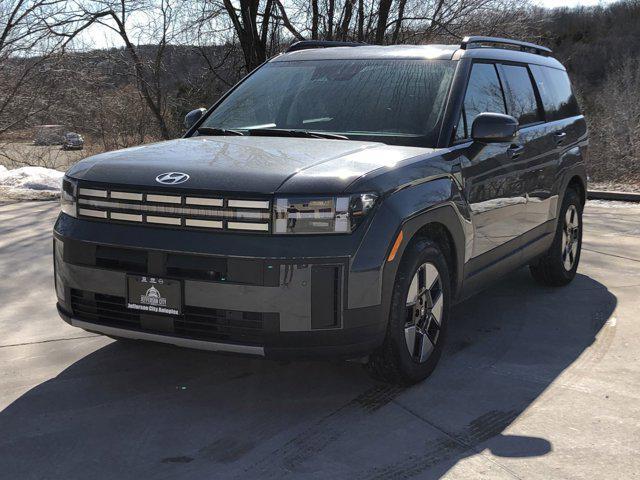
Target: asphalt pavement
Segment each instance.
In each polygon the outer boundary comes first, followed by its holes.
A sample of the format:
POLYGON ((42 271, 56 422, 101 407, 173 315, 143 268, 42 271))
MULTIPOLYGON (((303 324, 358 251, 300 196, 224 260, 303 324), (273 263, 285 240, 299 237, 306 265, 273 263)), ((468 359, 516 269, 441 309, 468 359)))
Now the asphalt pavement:
POLYGON ((119 342, 67 326, 56 315, 52 276, 51 229, 59 207, 52 201, 0 205, 0 479, 279 479, 283 478, 350 479, 631 479, 640 477, 640 205, 589 201, 585 213, 585 239, 579 274, 571 285, 558 289, 537 286, 524 268, 454 308, 447 351, 431 379, 405 390, 371 380, 359 364, 351 362, 277 362, 188 350, 156 344, 119 342))

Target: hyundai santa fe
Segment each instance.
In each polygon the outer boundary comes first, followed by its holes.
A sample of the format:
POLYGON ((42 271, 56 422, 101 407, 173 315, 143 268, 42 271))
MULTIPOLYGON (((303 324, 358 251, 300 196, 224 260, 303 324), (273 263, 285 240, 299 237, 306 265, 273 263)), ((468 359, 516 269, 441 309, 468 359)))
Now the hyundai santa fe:
POLYGON ((363 360, 374 374, 390 381, 411 384, 429 376, 438 361, 446 338, 452 304, 470 296, 506 273, 527 264, 534 278, 545 285, 562 286, 574 279, 580 258, 583 207, 585 202, 587 130, 564 67, 543 46, 496 37, 466 37, 460 45, 382 46, 311 41, 299 42, 252 72, 209 109, 195 109, 184 118, 188 129, 183 138, 95 155, 70 168, 63 181, 61 211, 54 228, 55 284, 59 314, 69 324, 116 338, 148 340, 201 349, 277 358, 334 357, 363 360))

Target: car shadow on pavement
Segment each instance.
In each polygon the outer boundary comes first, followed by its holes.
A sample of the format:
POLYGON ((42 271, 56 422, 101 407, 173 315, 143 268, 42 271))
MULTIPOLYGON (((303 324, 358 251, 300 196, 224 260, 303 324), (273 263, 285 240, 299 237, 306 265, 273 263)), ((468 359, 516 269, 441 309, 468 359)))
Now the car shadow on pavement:
POLYGON ((499 457, 534 457, 553 453, 552 442, 516 427, 534 401, 538 405, 566 391, 587 391, 581 380, 585 372, 604 355, 613 335, 605 325, 618 300, 604 285, 582 274, 564 289, 539 288, 523 269, 454 308, 447 351, 430 379, 407 389, 375 382, 355 362, 278 362, 184 350, 163 345, 118 341, 105 345, 101 338, 48 343, 40 354, 50 356, 52 362, 66 357, 79 358, 56 376, 20 396, 0 413, 0 478, 217 478, 347 478, 352 479, 439 478, 463 459, 487 450, 499 457))

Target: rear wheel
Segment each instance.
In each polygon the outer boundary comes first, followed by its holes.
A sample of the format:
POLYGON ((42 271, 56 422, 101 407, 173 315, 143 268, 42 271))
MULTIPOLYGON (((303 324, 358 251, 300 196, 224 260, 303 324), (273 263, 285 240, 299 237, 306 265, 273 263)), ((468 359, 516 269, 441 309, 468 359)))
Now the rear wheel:
POLYGON ((441 354, 446 332, 450 293, 449 275, 446 260, 436 243, 427 239, 419 239, 408 246, 401 261, 396 277, 387 332, 384 344, 370 358, 369 367, 375 376, 387 381, 404 384, 412 384, 420 381, 429 376, 435 367, 441 354))
POLYGON ((582 238, 582 203, 578 194, 575 190, 569 189, 566 193, 561 209, 556 232, 553 243, 545 255, 530 265, 530 271, 535 280, 544 285, 551 286, 563 286, 569 283, 575 277, 580 258, 582 238))

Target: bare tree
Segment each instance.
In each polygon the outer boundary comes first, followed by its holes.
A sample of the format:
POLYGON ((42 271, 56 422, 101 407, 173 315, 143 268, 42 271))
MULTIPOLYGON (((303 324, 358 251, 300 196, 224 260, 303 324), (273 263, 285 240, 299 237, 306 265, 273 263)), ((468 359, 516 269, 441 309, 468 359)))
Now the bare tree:
POLYGON ((56 73, 55 66, 66 46, 74 37, 93 21, 71 3, 64 0, 3 0, 0 4, 0 134, 26 125, 35 114, 51 108, 57 98, 49 91, 56 73))
POLYGON ((270 22, 275 9, 274 0, 267 0, 262 8, 259 0, 239 0, 237 7, 231 0, 222 0, 223 5, 233 26, 244 55, 246 70, 250 71, 265 61, 267 57, 267 48, 270 22))
MULTIPOLYGON (((15 165, 38 162, 38 148, 21 159, 23 150, 14 141, 25 136, 25 128, 38 123, 62 123, 91 137, 92 149, 107 150, 172 136, 179 130, 182 116, 192 107, 210 105, 244 75, 297 39, 351 40, 376 44, 417 43, 454 43, 469 33, 524 38, 552 46, 557 57, 567 66, 591 126, 590 174, 597 179, 639 178, 638 105, 630 93, 640 89, 638 63, 640 0, 622 0, 612 5, 589 8, 544 10, 521 0, 0 0, 0 137, 14 145, 0 146, 0 159, 15 165), (115 45, 112 49, 92 43, 86 29, 96 24, 110 33, 115 45), (81 46, 79 36, 88 43, 81 46)), ((42 156, 42 163, 58 167, 62 157, 42 156)))
POLYGON ((610 72, 607 76, 598 95, 593 95, 593 105, 588 104, 594 115, 588 117, 591 132, 590 173, 596 180, 640 181, 640 111, 640 98, 628 93, 640 91, 640 59, 626 57, 618 67, 610 66, 610 72))
POLYGON ((170 138, 171 134, 167 119, 169 114, 168 93, 164 80, 167 75, 165 67, 165 57, 168 44, 173 40, 177 13, 172 0, 102 0, 92 2, 85 7, 87 15, 96 19, 95 21, 116 34, 122 41, 132 65, 131 72, 138 89, 157 125, 161 137, 165 139, 170 138), (144 28, 133 25, 131 19, 135 14, 144 17, 144 28), (137 32, 138 38, 133 37, 137 32), (149 43, 144 45, 140 41, 149 43), (145 50, 144 55, 140 50, 145 50))

